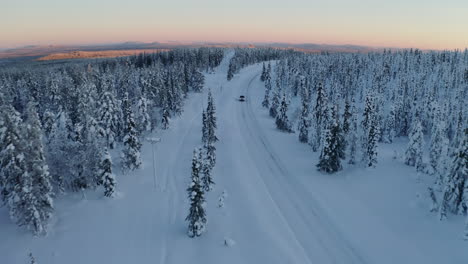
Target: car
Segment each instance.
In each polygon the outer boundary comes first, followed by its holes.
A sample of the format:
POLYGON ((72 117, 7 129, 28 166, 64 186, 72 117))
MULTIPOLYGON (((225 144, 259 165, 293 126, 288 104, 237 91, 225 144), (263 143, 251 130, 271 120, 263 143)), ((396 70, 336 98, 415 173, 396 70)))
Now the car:
POLYGON ((245 96, 244 95, 240 95, 239 99, 238 100, 242 102, 246 101, 245 100, 245 96))

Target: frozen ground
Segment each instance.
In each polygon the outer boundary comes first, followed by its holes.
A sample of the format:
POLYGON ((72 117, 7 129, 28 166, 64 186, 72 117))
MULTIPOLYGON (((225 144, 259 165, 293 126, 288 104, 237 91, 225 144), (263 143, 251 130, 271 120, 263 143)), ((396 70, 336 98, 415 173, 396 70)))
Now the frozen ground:
POLYGON ((33 238, 10 222, 6 209, 0 207, 0 264, 27 263, 27 253, 32 252, 39 264, 112 263, 298 263, 468 263, 467 243, 461 239, 463 218, 453 216, 441 223, 429 212, 426 188, 430 181, 423 175, 417 176, 414 169, 393 158, 394 150, 402 152, 405 142, 381 146, 378 166, 374 169, 352 167, 334 175, 322 174, 316 171, 317 156, 307 145, 299 143, 296 134, 284 134, 275 129, 274 122, 260 106, 264 88, 258 77, 261 70, 261 65, 248 66, 230 82, 226 82, 227 58, 215 73, 206 75, 206 86, 212 89, 216 102, 218 123, 217 164, 213 172, 216 188, 207 196, 208 230, 202 237, 191 239, 186 236, 188 204, 185 190, 190 180, 190 168, 193 148, 201 144, 201 112, 206 101, 206 94, 192 94, 186 103, 184 113, 173 121, 169 130, 155 135, 163 138, 156 148, 156 187, 153 180, 151 144, 145 142, 142 152, 145 168, 122 176, 116 168, 119 194, 115 199, 103 199, 101 190, 65 196, 56 202, 56 218, 47 237, 33 238), (218 199, 225 190, 224 207, 218 208, 218 199), (243 103, 235 99, 243 93, 248 100, 243 103))

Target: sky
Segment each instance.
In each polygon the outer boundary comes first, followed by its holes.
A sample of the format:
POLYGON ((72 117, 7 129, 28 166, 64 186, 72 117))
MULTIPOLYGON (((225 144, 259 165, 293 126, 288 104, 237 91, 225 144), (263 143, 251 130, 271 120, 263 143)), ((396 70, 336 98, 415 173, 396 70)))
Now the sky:
POLYGON ((134 41, 151 42, 180 41, 233 42, 272 42, 363 45, 367 46, 433 49, 463 49, 468 47, 468 0, 229 0, 87 0, 0 0, 0 48, 6 48, 35 45, 92 44, 134 41))

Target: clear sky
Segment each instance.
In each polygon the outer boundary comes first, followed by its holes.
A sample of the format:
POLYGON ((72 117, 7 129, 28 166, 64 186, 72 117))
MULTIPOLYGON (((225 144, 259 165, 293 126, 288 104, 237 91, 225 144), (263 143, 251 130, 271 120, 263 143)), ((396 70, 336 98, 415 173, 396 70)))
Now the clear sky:
POLYGON ((427 49, 463 49, 468 47, 468 0, 228 0, 75 0, 0 0, 0 48, 13 47, 36 44, 45 45, 110 43, 132 41, 152 42, 157 41, 211 41, 234 42, 278 42, 301 43, 347 44, 393 47, 413 47, 427 49))

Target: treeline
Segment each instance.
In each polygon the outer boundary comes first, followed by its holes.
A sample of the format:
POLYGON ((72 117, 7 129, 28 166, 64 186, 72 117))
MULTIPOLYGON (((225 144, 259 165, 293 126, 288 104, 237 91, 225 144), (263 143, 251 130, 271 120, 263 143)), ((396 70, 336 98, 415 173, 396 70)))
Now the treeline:
POLYGON ((182 49, 152 54, 144 54, 132 57, 81 62, 69 62, 61 64, 46 64, 26 66, 21 68, 5 68, 0 73, 0 189, 3 204, 7 207, 14 222, 31 230, 36 234, 45 233, 47 222, 53 212, 53 199, 66 191, 78 191, 103 186, 105 196, 113 196, 116 182, 112 172, 112 161, 108 151, 116 148, 121 151, 120 164, 124 172, 139 168, 141 164, 140 151, 144 134, 159 127, 164 129, 169 127, 170 117, 181 113, 184 100, 189 92, 198 92, 203 89, 204 81, 203 71, 210 71, 219 64, 224 55, 224 50, 215 48, 182 49))
POLYGON ((332 173, 342 170, 344 163, 373 167, 378 165, 378 145, 391 143, 398 137, 408 137, 409 141, 401 161, 432 177, 435 184, 428 189, 433 205, 432 211, 437 212, 441 220, 447 217, 447 212, 464 215, 468 214, 468 140, 466 98, 468 91, 468 51, 422 52, 418 50, 404 50, 396 52, 386 51, 382 53, 356 54, 293 54, 278 61, 274 67, 269 64, 263 66, 261 79, 265 84, 265 95, 262 105, 268 109, 271 116, 275 118, 278 129, 291 132, 294 126, 287 115, 289 103, 293 100, 299 103, 299 116, 295 115, 299 141, 310 144, 313 151, 319 151, 320 155, 317 167, 321 172, 332 173))
POLYGON ((275 60, 295 54, 299 54, 298 52, 291 50, 278 49, 270 48, 254 48, 250 49, 242 48, 237 48, 234 55, 231 59, 229 65, 227 75, 227 79, 228 81, 232 79, 234 75, 238 73, 241 69, 245 67, 259 62, 275 60))

